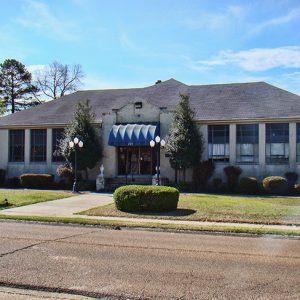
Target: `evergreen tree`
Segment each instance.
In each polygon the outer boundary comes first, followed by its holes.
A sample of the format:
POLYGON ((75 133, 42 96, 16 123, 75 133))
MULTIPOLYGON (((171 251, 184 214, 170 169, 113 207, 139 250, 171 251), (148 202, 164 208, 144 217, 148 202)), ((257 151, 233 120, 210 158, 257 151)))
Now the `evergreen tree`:
POLYGON ((16 60, 12 59, 6 59, 0 66, 0 95, 3 98, 7 112, 15 113, 15 112, 28 107, 33 106, 38 104, 37 101, 32 100, 33 98, 33 94, 37 92, 38 89, 31 82, 31 73, 26 69, 24 65, 16 60))
POLYGON ((178 169, 183 171, 184 182, 185 180, 185 173, 186 169, 190 168, 198 164, 201 159, 203 149, 203 145, 202 136, 198 130, 196 125, 193 120, 195 113, 190 106, 190 99, 189 95, 180 94, 180 101, 177 106, 174 116, 173 121, 170 127, 170 131, 167 139, 167 143, 166 150, 169 157, 170 163, 172 168, 175 169, 175 180, 177 184, 178 178, 178 169))
POLYGON ((86 179, 88 179, 88 168, 91 170, 102 157, 102 148, 99 137, 93 124, 95 123, 95 114, 93 113, 93 109, 90 105, 88 99, 87 101, 78 103, 76 109, 74 116, 74 119, 69 127, 65 128, 64 137, 61 141, 60 146, 60 151, 67 161, 73 166, 75 162, 75 150, 69 147, 69 141, 73 140, 76 137, 80 139, 83 143, 83 147, 78 150, 77 155, 77 162, 78 170, 85 170, 86 174, 86 179))

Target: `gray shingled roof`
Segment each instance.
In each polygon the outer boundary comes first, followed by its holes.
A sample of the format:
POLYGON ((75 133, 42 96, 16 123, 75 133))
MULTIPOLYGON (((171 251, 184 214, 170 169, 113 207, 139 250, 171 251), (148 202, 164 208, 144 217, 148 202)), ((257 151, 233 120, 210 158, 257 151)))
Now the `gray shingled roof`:
POLYGON ((188 93, 191 97, 191 105, 196 112, 196 119, 201 121, 216 120, 247 119, 274 118, 300 118, 300 96, 294 94, 263 82, 245 83, 223 84, 189 86, 173 79, 170 79, 159 84, 143 88, 79 91, 56 100, 50 101, 39 106, 6 116, 0 118, 0 126, 21 125, 66 124, 70 122, 73 116, 76 103, 79 101, 89 99, 95 110, 97 121, 101 121, 102 114, 109 112, 113 109, 118 109, 130 102, 143 99, 157 106, 173 110, 178 102, 179 97, 179 93, 188 93))

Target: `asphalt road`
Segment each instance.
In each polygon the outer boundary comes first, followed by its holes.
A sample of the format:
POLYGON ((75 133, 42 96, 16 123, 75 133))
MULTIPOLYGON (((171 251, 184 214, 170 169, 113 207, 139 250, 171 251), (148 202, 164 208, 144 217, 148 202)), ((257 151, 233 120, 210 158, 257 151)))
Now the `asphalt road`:
POLYGON ((300 299, 300 240, 259 237, 249 237, 144 231, 134 230, 111 230, 94 227, 62 226, 9 222, 0 222, 0 286, 11 284, 25 287, 30 286, 46 288, 53 290, 57 289, 61 292, 74 291, 83 295, 106 296, 119 296, 123 298, 174 299, 300 299))

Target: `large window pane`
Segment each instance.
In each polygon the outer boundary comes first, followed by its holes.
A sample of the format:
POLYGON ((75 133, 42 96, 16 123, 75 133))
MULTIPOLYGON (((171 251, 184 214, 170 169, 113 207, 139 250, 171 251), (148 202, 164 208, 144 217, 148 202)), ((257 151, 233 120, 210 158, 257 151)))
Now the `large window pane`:
POLYGON ((244 163, 254 163, 258 162, 258 124, 243 124, 241 125, 237 125, 237 144, 236 146, 237 162, 244 163))
POLYGON ((208 155, 210 159, 212 159, 217 162, 228 162, 229 160, 229 125, 209 125, 208 128, 208 155))
POLYGON ((289 159, 289 124, 285 123, 281 123, 279 124, 266 124, 266 162, 271 164, 275 163, 288 163, 289 159))
POLYGON ((118 175, 153 175, 155 172, 155 168, 156 162, 153 148, 147 147, 135 147, 129 146, 131 147, 118 147, 118 175))
POLYGON ((300 123, 297 123, 296 126, 296 146, 297 162, 300 162, 300 123))
POLYGON ((12 162, 24 162, 24 155, 25 135, 25 131, 23 130, 10 130, 9 133, 9 161, 12 162))
POLYGON ((32 129, 31 132, 31 161, 34 162, 42 162, 46 161, 47 141, 47 133, 46 129, 32 129))
POLYGON ((64 133, 64 129, 62 128, 54 128, 56 129, 52 129, 52 161, 55 162, 59 162, 64 161, 64 157, 61 154, 59 150, 59 146, 60 142, 63 137, 64 133))

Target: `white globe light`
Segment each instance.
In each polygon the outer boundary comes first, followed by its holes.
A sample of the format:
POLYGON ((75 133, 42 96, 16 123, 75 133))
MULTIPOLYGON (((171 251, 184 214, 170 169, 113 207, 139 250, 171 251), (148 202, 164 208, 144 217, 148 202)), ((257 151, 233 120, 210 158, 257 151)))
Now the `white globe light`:
POLYGON ((74 147, 74 142, 72 141, 69 142, 69 147, 72 148, 74 147))
POLYGON ((155 145, 155 141, 153 140, 150 141, 150 146, 153 148, 155 145))
POLYGON ((81 141, 79 141, 78 145, 81 149, 83 146, 83 142, 81 141))
POLYGON ((74 139, 74 143, 77 144, 78 144, 79 140, 76 136, 74 139))
POLYGON ((166 144, 165 140, 162 139, 161 141, 161 145, 163 148, 166 144))
POLYGON ((161 139, 160 139, 159 135, 158 137, 157 135, 155 139, 156 143, 159 143, 161 139))

